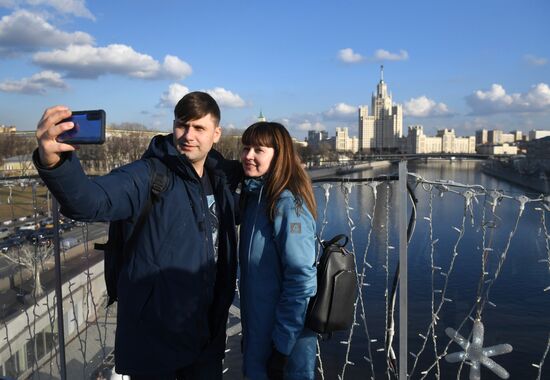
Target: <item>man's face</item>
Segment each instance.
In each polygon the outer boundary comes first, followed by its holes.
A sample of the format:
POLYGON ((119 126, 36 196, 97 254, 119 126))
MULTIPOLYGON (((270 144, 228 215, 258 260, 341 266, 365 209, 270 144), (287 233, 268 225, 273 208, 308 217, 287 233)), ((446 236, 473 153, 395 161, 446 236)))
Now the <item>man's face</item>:
POLYGON ((221 130, 216 119, 209 114, 199 119, 183 122, 178 119, 174 120, 173 129, 173 134, 174 144, 179 153, 183 154, 188 158, 199 175, 202 176, 204 163, 208 154, 214 143, 219 141, 221 134, 221 130))

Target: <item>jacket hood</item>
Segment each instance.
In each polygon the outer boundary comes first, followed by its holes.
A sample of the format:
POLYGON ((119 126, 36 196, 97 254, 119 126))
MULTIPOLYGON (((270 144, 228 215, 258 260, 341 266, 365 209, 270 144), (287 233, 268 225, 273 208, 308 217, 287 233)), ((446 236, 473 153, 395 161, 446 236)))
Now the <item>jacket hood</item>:
POLYGON ((259 192, 261 188, 265 185, 265 179, 262 175, 262 177, 246 177, 244 180, 244 188, 243 188, 245 193, 255 193, 259 192))
MULTIPOLYGON (((260 177, 246 177, 244 180, 244 185, 243 189, 244 193, 249 194, 259 193, 266 183, 266 179, 265 175, 260 177)), ((288 198, 294 198, 293 192, 285 188, 279 196, 279 199, 288 198)))

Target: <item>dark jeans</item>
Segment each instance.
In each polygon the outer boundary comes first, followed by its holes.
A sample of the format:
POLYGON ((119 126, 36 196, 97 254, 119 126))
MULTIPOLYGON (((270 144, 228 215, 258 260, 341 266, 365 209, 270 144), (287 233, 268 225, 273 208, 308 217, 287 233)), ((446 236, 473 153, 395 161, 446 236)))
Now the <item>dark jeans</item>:
POLYGON ((204 362, 197 362, 183 368, 179 369, 174 373, 152 375, 130 375, 131 380, 222 380, 222 360, 220 359, 213 360, 204 362))

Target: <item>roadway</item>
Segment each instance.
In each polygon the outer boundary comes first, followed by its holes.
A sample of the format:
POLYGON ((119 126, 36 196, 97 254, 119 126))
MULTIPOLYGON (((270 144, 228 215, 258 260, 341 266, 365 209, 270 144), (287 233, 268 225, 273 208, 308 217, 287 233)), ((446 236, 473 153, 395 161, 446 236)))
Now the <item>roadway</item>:
MULTIPOLYGON (((96 239, 106 235, 108 228, 108 223, 88 223, 84 225, 75 227, 71 230, 60 233, 60 238, 75 238, 79 243, 96 239)), ((0 280, 9 276, 17 272, 17 266, 5 258, 0 256, 0 280)), ((12 231, 16 231, 18 226, 25 222, 19 222, 12 227, 12 231)))

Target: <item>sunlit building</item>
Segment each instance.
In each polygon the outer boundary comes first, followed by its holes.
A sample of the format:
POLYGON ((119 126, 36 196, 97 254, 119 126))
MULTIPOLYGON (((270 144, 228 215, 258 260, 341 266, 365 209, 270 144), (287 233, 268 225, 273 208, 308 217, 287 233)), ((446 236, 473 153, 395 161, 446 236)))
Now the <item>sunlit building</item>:
POLYGON ((408 135, 406 139, 407 152, 416 154, 439 153, 475 153, 475 136, 470 136, 462 137, 456 136, 454 129, 446 129, 438 130, 436 136, 425 136, 422 125, 413 125, 408 127, 408 135))
POLYGON ((16 131, 16 127, 12 125, 13 126, 2 125, 4 124, 0 125, 0 134, 7 133, 15 133, 16 131))
POLYGON ((516 155, 518 152, 518 148, 516 145, 512 145, 508 143, 502 144, 486 144, 476 147, 478 154, 495 155, 516 155))
POLYGON ((358 150, 358 139, 356 136, 350 137, 348 132, 349 132, 347 127, 337 128, 336 129, 334 141, 334 149, 338 152, 344 152, 344 151, 356 153, 358 150))
POLYGON ((358 111, 359 121, 359 149, 366 152, 371 151, 398 151, 400 140, 402 136, 402 125, 403 121, 402 110, 402 106, 398 104, 394 105, 392 101, 392 96, 388 91, 387 85, 384 81, 383 76, 383 66, 381 66, 381 77, 377 87, 376 93, 372 95, 371 104, 371 113, 369 114, 368 106, 360 106, 358 111))
POLYGON ((550 136, 550 130, 532 130, 530 131, 529 132, 529 141, 531 141, 542 138, 550 136))

